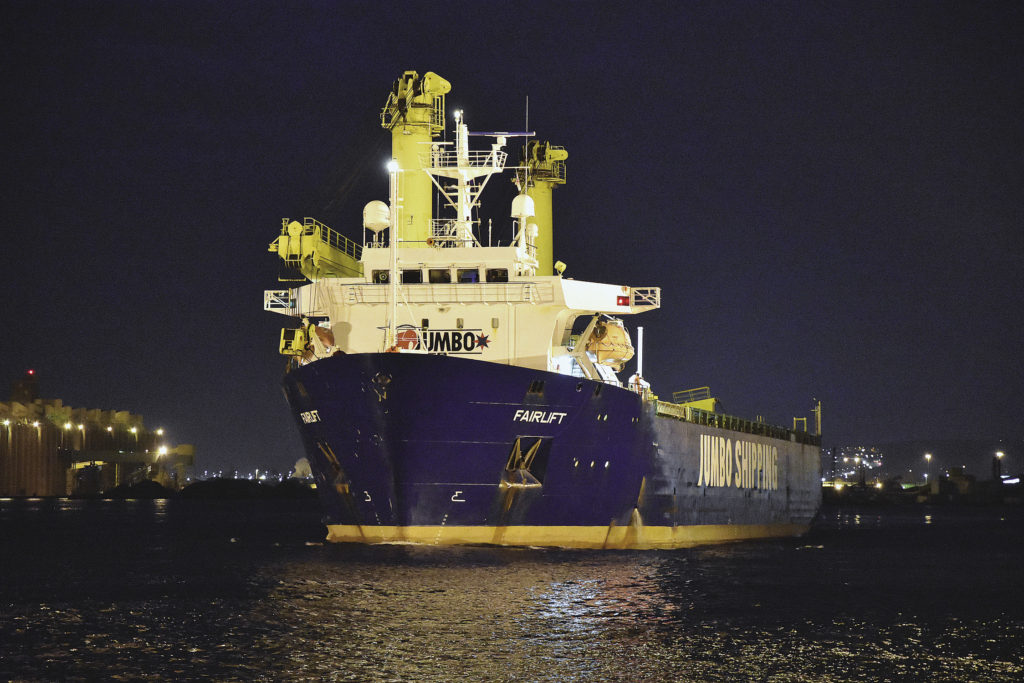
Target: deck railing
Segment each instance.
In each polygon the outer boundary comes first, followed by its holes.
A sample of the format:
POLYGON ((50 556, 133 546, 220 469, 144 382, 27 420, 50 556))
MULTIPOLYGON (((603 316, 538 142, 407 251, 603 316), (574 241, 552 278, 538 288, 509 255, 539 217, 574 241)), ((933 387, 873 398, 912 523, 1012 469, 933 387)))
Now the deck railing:
POLYGON ((503 169, 507 158, 507 152, 499 150, 471 150, 462 155, 456 150, 439 149, 418 155, 422 167, 426 169, 451 169, 461 167, 503 169))
MULTIPOLYGON (((362 247, 358 244, 340 234, 314 218, 306 217, 303 221, 303 229, 301 235, 308 236, 319 233, 319 239, 323 242, 356 260, 361 258, 362 247)), ((282 235, 288 235, 288 226, 292 219, 285 217, 282 221, 282 235)))
POLYGON ((690 403, 695 401, 711 399, 711 395, 709 386, 705 386, 686 390, 673 392, 672 402, 677 404, 690 403))
POLYGON ((289 312, 294 308, 294 301, 290 290, 264 290, 264 311, 289 312))
POLYGON ((794 430, 757 421, 747 420, 742 418, 662 401, 656 401, 656 414, 675 419, 737 432, 796 442, 811 445, 820 445, 820 435, 811 434, 807 432, 794 430))
POLYGON ((631 306, 643 306, 648 305, 656 308, 660 308, 660 287, 633 287, 631 290, 631 306))
MULTIPOLYGON (((514 282, 510 283, 464 283, 442 284, 402 284, 399 290, 399 300, 404 303, 413 304, 500 303, 541 303, 553 300, 553 293, 551 285, 526 282, 514 282)), ((390 288, 377 285, 351 285, 345 287, 345 297, 348 304, 362 303, 379 304, 387 303, 390 288)))

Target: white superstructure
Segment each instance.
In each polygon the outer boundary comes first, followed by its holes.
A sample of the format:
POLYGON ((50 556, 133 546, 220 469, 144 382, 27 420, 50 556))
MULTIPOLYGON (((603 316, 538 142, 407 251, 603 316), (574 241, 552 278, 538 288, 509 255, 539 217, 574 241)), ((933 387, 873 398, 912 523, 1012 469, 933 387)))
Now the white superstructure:
MULTIPOLYGON (((318 276, 304 271, 313 282, 293 289, 265 292, 265 309, 304 319, 303 327, 283 330, 281 351, 306 364, 337 353, 428 353, 466 356, 488 362, 508 364, 620 384, 616 374, 633 354, 633 345, 618 317, 654 309, 660 306, 660 289, 578 281, 555 275, 537 275, 536 226, 532 223, 533 201, 525 191, 513 200, 514 238, 509 246, 484 246, 473 214, 488 179, 505 169, 507 133, 486 134, 493 142, 484 150, 470 150, 470 134, 460 112, 455 113, 455 141, 423 143, 416 168, 399 168, 397 160, 390 163, 390 203, 372 202, 365 209, 362 249, 346 247, 354 263, 357 251, 360 276, 318 276), (404 238, 408 221, 403 205, 403 190, 412 176, 418 181, 424 174, 432 180, 445 215, 431 218, 428 239, 419 242, 404 238)), ((309 218, 303 223, 285 220, 282 235, 271 247, 287 261, 286 252, 303 239, 340 242, 335 233, 309 218)))

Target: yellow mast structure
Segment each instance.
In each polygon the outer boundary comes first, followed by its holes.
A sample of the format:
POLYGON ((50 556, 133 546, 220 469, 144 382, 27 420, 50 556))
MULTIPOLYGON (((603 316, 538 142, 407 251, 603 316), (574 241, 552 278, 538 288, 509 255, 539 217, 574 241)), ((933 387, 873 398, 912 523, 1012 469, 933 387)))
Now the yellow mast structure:
POLYGON ((406 71, 394 84, 381 114, 382 127, 392 132, 392 157, 397 162, 399 177, 399 200, 392 210, 396 215, 392 218, 397 229, 393 237, 405 243, 398 246, 423 247, 431 236, 432 202, 432 179, 422 168, 421 158, 430 153, 432 140, 444 130, 444 97, 451 89, 450 83, 433 72, 427 72, 421 78, 416 71, 406 71))
MULTIPOLYGON (((400 246, 424 246, 431 233, 432 203, 432 179, 423 169, 421 159, 429 153, 433 138, 444 130, 444 97, 451 87, 448 81, 430 71, 421 77, 414 71, 407 71, 395 83, 381 114, 382 126, 392 132, 392 158, 397 164, 397 195, 392 201, 393 229, 400 246)), ((305 218, 302 222, 285 218, 282 223, 281 234, 269 245, 269 251, 277 253, 287 266, 313 282, 330 277, 357 277, 362 275, 361 247, 313 218, 305 218)))
POLYGON ((552 194, 553 188, 566 182, 565 161, 568 155, 564 147, 552 145, 548 142, 530 141, 524 150, 524 158, 522 164, 527 170, 527 181, 525 191, 534 201, 534 222, 538 228, 534 243, 538 265, 536 274, 542 276, 553 275, 553 235, 552 194))

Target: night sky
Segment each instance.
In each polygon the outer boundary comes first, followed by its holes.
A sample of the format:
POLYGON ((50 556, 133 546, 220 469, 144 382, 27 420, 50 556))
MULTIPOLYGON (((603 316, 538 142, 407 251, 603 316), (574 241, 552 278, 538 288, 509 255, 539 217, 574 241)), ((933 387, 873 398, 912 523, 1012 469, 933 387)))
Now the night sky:
MULTIPOLYGON (((923 438, 1023 438, 1022 310, 1024 247, 1024 4, 987 2, 354 3, 1 2, 0 20, 3 87, 3 239, 0 243, 0 382, 8 384, 34 367, 42 394, 78 407, 132 410, 179 443, 195 443, 200 468, 289 467, 304 454, 278 384, 285 362, 277 353, 278 330, 290 320, 262 310, 262 290, 277 288, 278 258, 266 251, 285 217, 312 216, 359 240, 362 205, 386 197, 390 137, 378 124, 391 83, 405 70, 434 71, 453 83, 448 109, 463 108, 471 130, 522 130, 529 96, 529 128, 569 151, 567 186, 555 190, 555 257, 567 263, 566 277, 662 288, 663 309, 626 320, 645 327, 645 374, 659 394, 709 384, 728 412, 787 425, 822 399, 826 446, 923 438)), ((492 200, 496 234, 507 237, 512 184, 495 178, 483 198, 492 200)))

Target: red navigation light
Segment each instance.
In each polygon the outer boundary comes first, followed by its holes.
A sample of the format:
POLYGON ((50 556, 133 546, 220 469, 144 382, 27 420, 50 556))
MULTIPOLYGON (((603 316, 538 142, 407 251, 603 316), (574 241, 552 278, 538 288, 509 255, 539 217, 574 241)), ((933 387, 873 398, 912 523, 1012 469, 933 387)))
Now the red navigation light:
POLYGON ((617 306, 630 306, 629 296, 617 296, 617 306))
POLYGON ((35 373, 34 369, 28 369, 27 371, 27 375, 34 375, 35 373))

